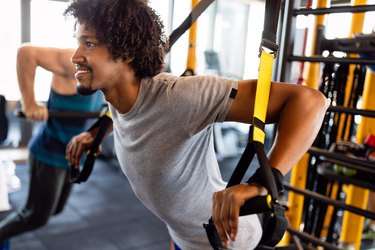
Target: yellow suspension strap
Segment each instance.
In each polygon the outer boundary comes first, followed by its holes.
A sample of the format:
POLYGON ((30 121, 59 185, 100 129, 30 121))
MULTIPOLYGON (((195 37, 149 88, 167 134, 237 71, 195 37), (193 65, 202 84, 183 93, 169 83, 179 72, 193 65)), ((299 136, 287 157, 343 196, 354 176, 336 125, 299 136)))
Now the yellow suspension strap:
MULTIPOLYGON (((285 208, 278 202, 278 194, 283 191, 283 176, 280 171, 271 167, 264 148, 264 144, 266 136, 265 129, 266 114, 267 110, 271 84, 272 71, 274 60, 277 55, 278 47, 275 41, 277 38, 272 36, 276 33, 270 34, 263 32, 263 37, 260 49, 260 63, 254 108, 253 123, 250 130, 252 138, 250 142, 257 156, 260 166, 254 174, 248 181, 250 183, 258 183, 265 187, 268 191, 266 202, 269 209, 263 210, 263 217, 262 221, 263 233, 261 240, 256 249, 273 249, 280 241, 284 235, 288 226, 288 222, 285 216, 285 208)), ((255 205, 250 199, 241 210, 243 211, 247 210, 246 214, 252 211, 249 209, 255 205)))
MULTIPOLYGON (((276 35, 279 11, 281 1, 270 0, 266 0, 265 13, 264 30, 262 36, 262 42, 260 46, 260 61, 258 81, 257 85, 252 123, 254 123, 250 126, 249 141, 234 171, 227 184, 227 188, 241 183, 243 178, 256 153, 260 167, 256 170, 254 174, 247 182, 250 183, 257 183, 265 187, 269 194, 265 196, 257 196, 247 201, 240 209, 240 216, 251 214, 262 213, 263 217, 262 221, 263 235, 256 249, 260 250, 273 249, 282 238, 287 228, 288 224, 285 214, 285 209, 278 203, 278 195, 283 189, 283 177, 280 171, 271 167, 264 148, 264 143, 266 135, 265 130, 265 125, 271 82, 273 63, 278 51, 278 46, 276 43, 276 35)), ((208 238, 213 249, 217 250, 224 249, 221 243, 219 236, 211 218, 204 226, 208 238)))

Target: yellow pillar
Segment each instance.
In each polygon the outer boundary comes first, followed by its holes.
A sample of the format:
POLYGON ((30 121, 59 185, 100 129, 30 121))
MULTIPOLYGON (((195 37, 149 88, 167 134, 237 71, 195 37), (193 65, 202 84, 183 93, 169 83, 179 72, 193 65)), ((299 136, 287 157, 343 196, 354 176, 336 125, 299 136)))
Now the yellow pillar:
MULTIPOLYGON (((362 33, 363 23, 364 23, 365 13, 355 13, 353 14, 352 15, 352 21, 350 29, 350 37, 353 37, 355 34, 362 33)), ((345 92, 346 93, 344 101, 344 106, 348 106, 352 87, 353 84, 354 72, 356 65, 350 65, 349 68, 349 73, 347 78, 347 82, 345 92)), ((344 125, 344 117, 342 114, 340 125, 338 131, 338 138, 341 138, 343 132, 344 134, 344 138, 347 138, 349 132, 349 128, 345 131, 342 130, 342 129, 344 125)), ((368 0, 354 0, 353 2, 352 0, 352 5, 365 5, 367 1, 368 0)), ((350 57, 358 57, 358 55, 356 54, 349 54, 350 57)), ((349 118, 347 123, 351 122, 349 118)), ((347 124, 347 127, 349 127, 349 124, 347 124)))
MULTIPOLYGON (((197 21, 193 23, 189 30, 189 44, 187 62, 186 69, 188 70, 192 70, 195 74, 196 68, 196 48, 197 28, 197 21)), ((194 8, 197 3, 198 5, 199 0, 192 0, 192 8, 194 8)))
MULTIPOLYGON (((304 201, 304 197, 300 195, 289 192, 288 197, 288 204, 289 210, 286 215, 289 221, 289 225, 295 230, 299 230, 302 218, 303 207, 304 201)), ((293 168, 291 174, 290 185, 298 188, 305 189, 306 185, 306 181, 308 165, 308 161, 309 157, 306 153, 297 164, 293 168)), ((305 78, 305 84, 311 88, 318 89, 318 86, 320 74, 320 70, 319 63, 307 63, 307 74, 305 78)), ((310 36, 312 41, 316 40, 317 32, 318 28, 324 24, 324 15, 317 15, 315 19, 314 28, 311 32, 310 36)), ((323 8, 327 7, 327 0, 315 0, 312 5, 312 8, 323 8)), ((289 244, 290 240, 290 235, 286 234, 282 240, 279 245, 289 244)), ((310 51, 315 51, 315 43, 314 41, 311 45, 310 51)))
MULTIPOLYGON (((307 71, 305 78, 305 84, 310 87, 316 89, 318 89, 320 73, 320 63, 312 63, 306 62, 307 66, 307 71)), ((317 33, 318 29, 323 26, 324 26, 325 20, 325 15, 316 15, 315 19, 314 30, 311 31, 310 38, 308 38, 312 41, 316 41, 317 33)), ((327 0, 316 0, 313 4, 313 8, 326 8, 327 6, 327 0)), ((311 43, 310 52, 310 56, 315 54, 314 52, 316 47, 314 42, 311 43)))
MULTIPOLYGON (((375 110, 375 100, 374 96, 375 92, 375 74, 373 73, 368 69, 366 73, 366 78, 365 82, 364 89, 362 104, 362 109, 366 109, 375 110), (371 98, 371 94, 373 95, 371 98)), ((358 142, 362 143, 368 134, 375 134, 375 120, 374 118, 362 117, 360 122, 358 126, 358 131, 356 135, 356 138, 358 142)))
MULTIPOLYGON (((289 209, 287 212, 287 216, 289 220, 289 224, 292 228, 297 229, 300 227, 304 201, 304 196, 290 191, 289 196, 289 200, 294 202, 289 204, 289 209)), ((291 176, 291 184, 296 187, 302 188, 303 189, 305 188, 306 180, 306 174, 308 167, 308 163, 309 155, 305 154, 298 164, 298 170, 300 171, 292 171, 291 176), (305 174, 300 174, 299 172, 303 172, 305 174)))
MULTIPOLYGON (((364 217, 345 211, 343 216, 342 231, 340 240, 345 243, 354 244, 356 250, 360 250, 362 232, 364 221, 364 217)), ((366 210, 369 195, 369 191, 365 189, 351 185, 349 185, 346 192, 347 198, 346 203, 366 210)), ((364 21, 365 13, 352 13, 352 20, 350 36, 352 36, 357 33, 361 33, 364 21)), ((365 85, 363 100, 363 108, 375 108, 375 102, 370 103, 370 98, 369 97, 371 90, 374 91, 374 84, 371 85, 371 78, 368 73, 365 85)), ((357 142, 362 144, 364 136, 368 132, 365 128, 369 122, 365 125, 363 124, 367 119, 363 118, 357 130, 357 142)), ((350 68, 350 74, 348 78, 345 102, 347 105, 353 79, 353 74, 354 64, 350 68)), ((365 0, 354 0, 351 5, 364 5, 368 2, 365 0)), ((349 56, 353 57, 356 55, 351 55, 349 56)), ((342 132, 346 133, 349 131, 344 131, 342 132)), ((371 126, 374 126, 373 121, 371 126)))

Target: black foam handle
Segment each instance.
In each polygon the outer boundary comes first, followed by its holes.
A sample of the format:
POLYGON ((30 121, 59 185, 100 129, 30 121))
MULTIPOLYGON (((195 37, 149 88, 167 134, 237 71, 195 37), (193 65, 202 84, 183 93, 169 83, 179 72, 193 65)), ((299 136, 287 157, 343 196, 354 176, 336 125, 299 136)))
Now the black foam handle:
POLYGON ((98 150, 99 146, 103 139, 106 133, 106 132, 111 125, 112 124, 112 120, 109 116, 105 115, 104 115, 99 118, 99 119, 94 125, 98 127, 99 128, 94 140, 89 149, 86 160, 85 161, 81 172, 77 171, 74 166, 70 166, 70 181, 74 183, 79 183, 84 182, 87 180, 91 173, 95 162, 96 157, 96 153, 98 150))
MULTIPOLYGON (((63 110, 65 111, 53 110, 49 110, 48 113, 49 117, 58 118, 97 118, 100 116, 100 112, 98 111, 69 111, 63 110)), ((26 116, 24 112, 20 109, 16 109, 13 114, 17 117, 21 118, 25 118, 26 116)))
POLYGON ((271 202, 269 195, 265 195, 267 196, 257 196, 253 198, 248 200, 240 209, 240 216, 246 215, 253 214, 263 213, 267 211, 271 211, 272 207, 271 202))

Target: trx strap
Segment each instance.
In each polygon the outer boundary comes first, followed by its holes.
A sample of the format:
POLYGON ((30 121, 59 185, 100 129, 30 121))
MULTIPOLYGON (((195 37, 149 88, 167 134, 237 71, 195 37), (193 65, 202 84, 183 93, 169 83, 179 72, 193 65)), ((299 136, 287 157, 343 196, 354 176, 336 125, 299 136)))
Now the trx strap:
MULTIPOLYGON (((97 133, 93 143, 86 153, 86 158, 84 162, 83 166, 81 170, 74 167, 75 166, 70 166, 70 181, 76 183, 85 182, 88 178, 92 171, 98 149, 98 148, 104 137, 107 130, 112 123, 112 121, 108 107, 106 111, 94 124, 94 125, 87 130, 88 132, 94 129, 99 128, 98 133, 97 133)), ((166 51, 167 54, 174 44, 190 27, 198 18, 208 7, 214 0, 201 0, 193 9, 187 18, 181 23, 179 27, 172 32, 169 37, 169 46, 166 51)))
POLYGON ((99 147, 108 129, 112 125, 112 121, 108 107, 101 117, 86 131, 92 131, 96 129, 98 130, 95 137, 93 142, 90 147, 86 152, 86 158, 83 165, 82 170, 73 166, 70 166, 70 181, 74 183, 78 183, 85 182, 91 174, 99 147))
POLYGON ((166 52, 169 52, 171 48, 178 39, 189 29, 198 18, 208 7, 215 0, 201 0, 193 9, 186 19, 182 22, 178 28, 177 28, 170 34, 169 39, 169 47, 166 52))
POLYGON ((185 71, 183 72, 181 76, 191 76, 195 75, 195 62, 196 44, 196 40, 197 26, 196 21, 201 14, 207 9, 214 0, 192 0, 192 10, 188 17, 184 20, 180 26, 171 33, 169 41, 169 47, 168 52, 172 46, 189 28, 189 36, 188 53, 186 67, 185 71))
MULTIPOLYGON (((271 81, 273 63, 278 51, 278 46, 276 43, 276 35, 278 18, 280 7, 280 1, 266 0, 265 11, 265 29, 262 34, 262 41, 260 47, 260 63, 258 80, 254 107, 253 124, 250 126, 249 139, 248 143, 227 185, 227 188, 240 183, 249 166, 256 153, 260 167, 250 179, 251 181, 260 180, 261 184, 267 189, 269 195, 263 196, 257 196, 247 201, 240 209, 240 215, 245 215, 259 213, 263 213, 263 232, 261 240, 256 249, 273 249, 282 238, 288 225, 285 215, 285 209, 279 203, 277 199, 280 190, 282 192, 282 176, 279 171, 271 167, 264 148, 265 135, 265 124, 271 81)), ((208 224, 204 224, 207 236, 212 247, 216 250, 225 249, 222 245, 220 238, 211 218, 210 217, 208 224)))

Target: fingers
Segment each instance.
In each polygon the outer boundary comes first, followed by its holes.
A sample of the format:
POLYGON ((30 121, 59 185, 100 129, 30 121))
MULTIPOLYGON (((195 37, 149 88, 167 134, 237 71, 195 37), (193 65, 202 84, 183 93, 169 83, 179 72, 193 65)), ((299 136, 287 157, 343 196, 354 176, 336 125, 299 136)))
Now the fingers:
POLYGON ((226 247, 228 243, 228 239, 226 231, 224 228, 222 216, 222 206, 221 206, 223 203, 224 191, 220 191, 222 192, 218 192, 214 193, 213 200, 213 204, 212 219, 217 231, 219 235, 223 246, 226 247))
POLYGON ((79 165, 77 166, 77 162, 76 155, 77 155, 76 151, 75 147, 76 148, 74 140, 75 139, 74 136, 68 144, 67 143, 66 150, 66 157, 65 157, 68 161, 70 166, 75 166, 76 168, 80 166, 79 165))
POLYGON ((48 118, 48 110, 46 106, 42 104, 36 104, 36 105, 25 108, 24 112, 27 119, 27 120, 34 121, 46 121, 48 118))
POLYGON ((240 208, 244 203, 246 201, 238 201, 237 204, 230 206, 229 211, 229 219, 228 217, 229 224, 228 224, 230 240, 235 241, 237 236, 238 230, 239 214, 240 208))
POLYGON ((79 168, 80 164, 80 160, 85 150, 90 146, 93 141, 93 137, 90 133, 86 132, 84 132, 72 138, 68 144, 67 143, 66 152, 66 159, 68 160, 69 164, 77 168, 79 168))
POLYGON ((227 247, 229 239, 232 241, 236 240, 238 225, 239 211, 244 202, 233 190, 229 189, 224 190, 214 194, 213 217, 213 221, 221 239, 223 247, 227 247))
POLYGON ((241 206, 249 199, 255 196, 259 195, 258 188, 247 184, 240 184, 214 193, 213 198, 213 202, 212 219, 214 223, 219 235, 222 242, 223 247, 228 247, 228 240, 235 241, 237 236, 238 231, 239 215, 241 206))

